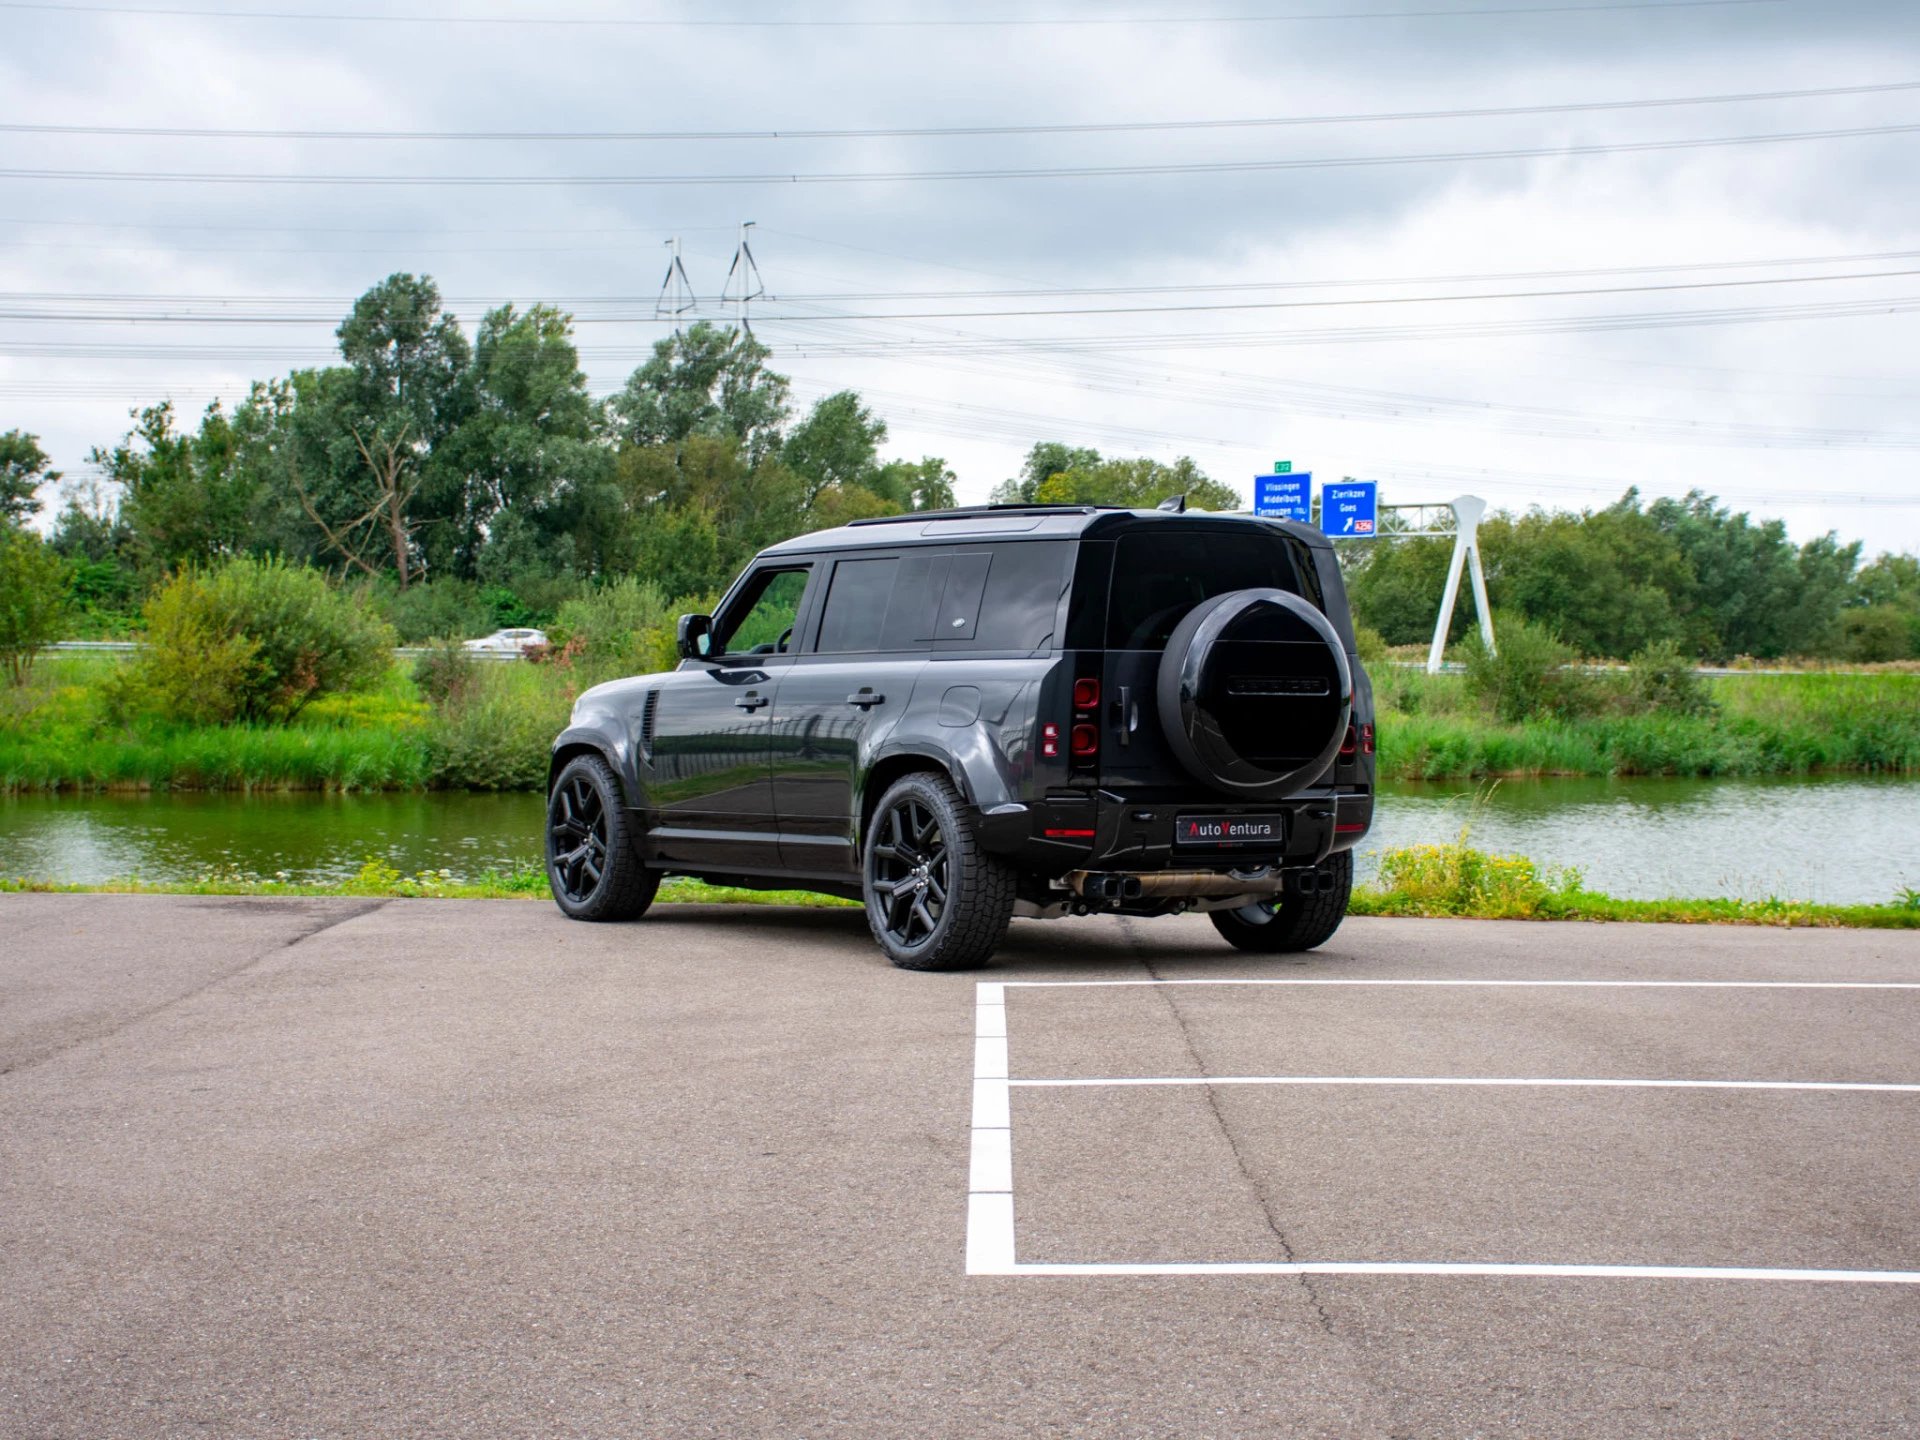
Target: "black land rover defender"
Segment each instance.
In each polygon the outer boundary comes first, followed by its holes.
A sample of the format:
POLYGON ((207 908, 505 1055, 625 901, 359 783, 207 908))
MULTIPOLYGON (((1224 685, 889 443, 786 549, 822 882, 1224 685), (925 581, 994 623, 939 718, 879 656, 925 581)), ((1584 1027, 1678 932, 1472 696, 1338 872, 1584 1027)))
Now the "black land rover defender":
POLYGON ((773 546, 752 562, 711 615, 681 617, 678 670, 601 684, 582 695, 551 756, 546 861, 554 896, 566 915, 591 921, 639 917, 670 874, 749 888, 804 888, 863 900, 873 934, 894 964, 928 971, 986 962, 1014 916, 1204 912, 1230 944, 1258 953, 1307 950, 1333 935, 1349 903, 1353 847, 1371 825, 1375 768, 1372 702, 1335 557, 1323 535, 1301 525, 1236 516, 1035 505, 920 513, 856 523, 773 546))

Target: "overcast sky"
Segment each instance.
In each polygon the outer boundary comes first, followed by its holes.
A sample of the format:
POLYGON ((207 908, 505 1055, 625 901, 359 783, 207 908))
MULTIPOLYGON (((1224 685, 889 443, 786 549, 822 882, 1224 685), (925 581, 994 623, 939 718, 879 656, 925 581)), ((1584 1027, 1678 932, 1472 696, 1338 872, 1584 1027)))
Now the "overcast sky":
POLYGON ((802 401, 852 385, 892 424, 888 454, 946 456, 977 501, 1041 438, 1169 459, 1184 453, 1241 490, 1279 458, 1323 478, 1377 477, 1394 501, 1480 493, 1498 506, 1586 506, 1701 487, 1809 536, 1831 528, 1876 550, 1920 548, 1920 7, 1906 0, 1626 4, 1602 0, 1137 0, 1123 8, 1050 0, 883 6, 864 0, 615 3, 416 0, 137 0, 0 6, 0 427, 33 430, 68 473, 126 429, 128 408, 172 396, 189 415, 259 379, 324 360, 350 298, 395 270, 431 274, 469 328, 491 303, 552 300, 574 310, 591 387, 612 391, 668 327, 652 317, 672 235, 704 310, 714 310, 744 220, 769 294, 750 313, 802 401), (378 132, 688 132, 927 129, 1378 116, 1423 118, 1044 134, 718 139, 332 139, 36 133, 23 126, 378 132), (271 183, 298 176, 400 177, 407 183, 271 183), (1162 173, 1006 175, 1118 166, 1162 173), (553 183, 436 185, 449 176, 553 183))

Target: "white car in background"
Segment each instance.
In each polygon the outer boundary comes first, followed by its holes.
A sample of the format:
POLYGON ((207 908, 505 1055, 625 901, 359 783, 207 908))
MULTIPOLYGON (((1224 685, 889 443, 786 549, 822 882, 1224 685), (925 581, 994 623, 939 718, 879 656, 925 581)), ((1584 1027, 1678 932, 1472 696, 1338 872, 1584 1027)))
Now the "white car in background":
POLYGON ((463 642, 463 648, 470 653, 506 658, 521 658, 531 649, 548 645, 547 636, 540 630, 528 628, 509 628, 499 630, 486 637, 463 642))

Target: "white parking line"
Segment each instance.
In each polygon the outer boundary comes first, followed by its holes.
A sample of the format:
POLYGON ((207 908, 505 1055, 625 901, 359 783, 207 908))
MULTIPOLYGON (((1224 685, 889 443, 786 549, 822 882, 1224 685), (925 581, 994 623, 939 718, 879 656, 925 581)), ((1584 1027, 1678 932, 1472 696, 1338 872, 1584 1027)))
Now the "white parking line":
POLYGON ((1002 981, 992 987, 1003 995, 1007 988, 1128 988, 1184 986, 1313 987, 1553 988, 1753 989, 1830 990, 1920 990, 1920 982, 1773 981, 1582 980, 1578 979, 1411 979, 1327 978, 1217 978, 1209 979, 1158 979, 1102 981, 1002 981))
POLYGON ((1920 1092, 1920 1084, 1862 1082, 1700 1080, 1689 1079, 1495 1077, 1205 1076, 1181 1077, 1040 1078, 1008 1080, 1010 1087, 1041 1088, 1189 1086, 1381 1086, 1619 1088, 1803 1091, 1920 1092))
MULTIPOLYGON (((998 1268, 975 1268, 974 1236, 969 1231, 968 1274, 1058 1277, 1316 1275, 1347 1276, 1450 1276, 1704 1280, 1893 1284, 1920 1285, 1920 1271, 1905 1271, 1714 1267, 1452 1262, 1366 1262, 1068 1263, 1009 1263, 998 1268)), ((1006 1254, 1011 1254, 1011 1206, 1010 1199, 1004 1214, 1006 1254)), ((983 1261, 1002 1252, 997 1246, 980 1254, 983 1261)))
POLYGON ((1575 988, 1920 990, 1920 983, 1892 982, 1299 979, 986 982, 978 985, 965 1266, 968 1275, 1036 1277, 1423 1276, 1709 1280, 1920 1285, 1920 1271, 1704 1266, 1462 1262, 1308 1261, 1304 1262, 1022 1263, 1016 1259, 1012 1162, 1011 1089, 1218 1085, 1578 1087, 1913 1093, 1920 1084, 1793 1081, 1742 1081, 1525 1077, 1353 1077, 1331 1076, 1149 1077, 1009 1079, 1006 992, 1008 988, 1117 988, 1174 985, 1575 988))

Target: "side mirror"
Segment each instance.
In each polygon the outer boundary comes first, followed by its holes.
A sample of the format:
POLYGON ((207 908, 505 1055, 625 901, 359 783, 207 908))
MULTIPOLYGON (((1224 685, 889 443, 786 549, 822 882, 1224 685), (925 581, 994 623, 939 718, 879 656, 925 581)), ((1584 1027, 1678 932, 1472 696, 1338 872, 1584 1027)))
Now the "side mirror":
POLYGON ((711 642, 711 617, 704 614, 687 614, 679 617, 677 628, 677 643, 679 654, 684 658, 704 658, 709 654, 711 642))

